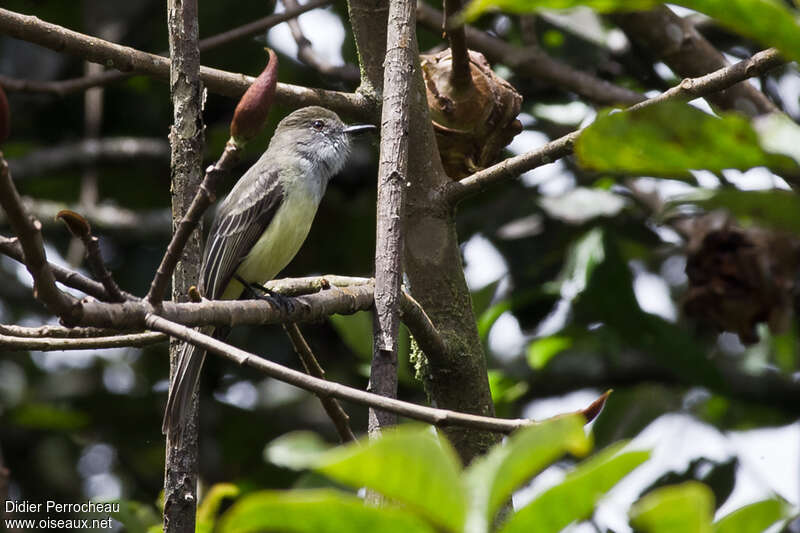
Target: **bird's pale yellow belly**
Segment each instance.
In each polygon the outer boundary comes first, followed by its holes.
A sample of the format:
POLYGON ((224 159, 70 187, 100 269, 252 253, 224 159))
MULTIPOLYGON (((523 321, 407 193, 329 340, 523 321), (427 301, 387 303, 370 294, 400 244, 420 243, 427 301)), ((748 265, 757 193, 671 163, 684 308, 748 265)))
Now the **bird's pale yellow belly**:
MULTIPOLYGON (((239 276, 249 282, 263 284, 272 279, 287 266, 299 250, 307 236, 319 205, 310 196, 301 194, 290 194, 285 197, 283 203, 276 213, 272 221, 236 271, 239 276)), ((228 284, 221 299, 236 299, 242 294, 243 286, 234 279, 228 284)))

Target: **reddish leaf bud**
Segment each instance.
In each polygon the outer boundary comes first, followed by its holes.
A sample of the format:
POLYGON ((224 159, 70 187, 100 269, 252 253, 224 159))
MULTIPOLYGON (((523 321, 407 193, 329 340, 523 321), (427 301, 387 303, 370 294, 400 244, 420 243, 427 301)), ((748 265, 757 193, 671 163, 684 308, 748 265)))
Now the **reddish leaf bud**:
POLYGON ((278 60, 274 51, 268 49, 269 58, 268 63, 264 70, 247 90, 240 100, 235 110, 230 129, 231 137, 235 144, 243 144, 257 135, 264 125, 275 94, 277 82, 278 60))
POLYGON ((0 142, 6 141, 10 134, 10 114, 8 102, 2 86, 0 86, 0 142))
POLYGON ((73 211, 65 209, 58 212, 55 218, 64 222, 70 232, 74 237, 83 238, 89 235, 91 231, 90 223, 81 215, 73 211))

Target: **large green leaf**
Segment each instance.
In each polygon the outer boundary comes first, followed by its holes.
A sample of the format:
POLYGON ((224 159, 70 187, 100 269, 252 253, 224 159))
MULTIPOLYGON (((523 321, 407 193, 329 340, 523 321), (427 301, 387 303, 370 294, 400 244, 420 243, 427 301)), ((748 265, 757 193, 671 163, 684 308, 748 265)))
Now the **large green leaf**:
POLYGON ((332 448, 314 432, 306 431, 294 431, 281 436, 269 443, 264 450, 264 458, 268 461, 279 466, 296 470, 312 468, 317 462, 324 452, 332 448))
POLYGON ((687 104, 671 101, 630 112, 608 114, 600 117, 580 135, 574 148, 583 167, 598 171, 667 176, 687 176, 690 169, 703 169, 715 171, 731 168, 746 170, 754 167, 791 168, 796 166, 791 158, 766 152, 760 145, 758 135, 746 119, 734 113, 726 113, 717 118, 687 104))
POLYGON ((539 533, 558 532, 571 523, 589 518, 594 509, 597 501, 620 480, 626 475, 649 458, 650 453, 646 451, 619 452, 624 442, 606 449, 580 464, 559 484, 544 492, 510 518, 501 530, 501 533, 525 533, 533 531, 539 533))
POLYGON ((777 521, 787 517, 788 506, 782 501, 775 499, 769 499, 744 506, 730 513, 713 524, 713 533, 761 533, 777 521))
POLYGON ((239 488, 235 485, 228 483, 220 483, 212 486, 201 502, 197 510, 196 525, 196 533, 211 533, 214 529, 217 518, 217 514, 224 498, 236 498, 240 492, 239 488))
POLYGON ((779 190, 747 191, 726 188, 717 190, 704 190, 685 196, 677 198, 671 202, 670 206, 690 204, 709 210, 724 208, 738 219, 745 221, 752 221, 759 225, 800 234, 800 197, 792 192, 779 190))
POLYGON ((412 532, 433 533, 433 529, 411 513, 392 507, 369 507, 359 498, 336 491, 327 490, 264 491, 251 494, 236 502, 221 518, 219 532, 224 533, 241 533, 271 531, 294 533, 336 533, 368 531, 374 533, 408 533, 412 532))
MULTIPOLYGON (((724 25, 743 35, 754 39, 765 45, 778 47, 790 59, 800 60, 800 26, 797 20, 797 11, 789 9, 778 0, 677 0, 673 3, 702 12, 716 19, 724 25)), ((651 8, 663 3, 650 0, 473 0, 466 9, 464 16, 469 22, 488 10, 497 9, 517 13, 527 13, 545 9, 558 9, 587 6, 601 12, 642 10, 651 8)))
POLYGON ((703 484, 695 481, 691 481, 682 484, 669 486, 654 490, 645 496, 632 507, 630 512, 631 524, 635 529, 647 533, 671 533, 679 531, 683 533, 710 533, 714 507, 714 499, 711 490, 703 484))
POLYGON ((581 456, 587 454, 591 446, 591 440, 585 436, 583 426, 585 422, 582 416, 573 415, 550 420, 521 430, 510 437, 505 444, 496 446, 486 455, 476 460, 466 471, 466 479, 470 494, 470 505, 468 522, 466 531, 473 533, 485 531, 498 509, 509 500, 513 491, 537 473, 567 452, 581 456))
POLYGON ((427 427, 412 425, 385 431, 380 438, 339 447, 326 452, 315 462, 314 470, 346 485, 356 488, 366 487, 404 504, 423 515, 440 527, 450 531, 461 531, 464 523, 466 508, 466 494, 461 477, 460 461, 449 442, 427 427))

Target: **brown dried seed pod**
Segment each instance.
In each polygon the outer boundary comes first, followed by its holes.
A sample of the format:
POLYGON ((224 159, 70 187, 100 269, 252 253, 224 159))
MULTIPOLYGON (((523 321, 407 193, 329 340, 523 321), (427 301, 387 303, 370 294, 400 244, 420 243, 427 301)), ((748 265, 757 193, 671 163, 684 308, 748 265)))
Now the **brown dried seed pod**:
POLYGON ((268 48, 269 59, 267 65, 241 98, 235 110, 230 127, 231 137, 236 144, 244 144, 258 134, 265 124, 274 96, 277 84, 278 60, 274 51, 268 48))
MULTIPOLYGON (((800 266, 800 241, 791 235, 759 228, 739 228, 727 223, 709 226, 700 218, 689 246, 686 269, 690 286, 684 299, 684 310, 689 315, 710 324, 718 330, 736 332, 743 344, 752 344, 759 340, 756 330, 757 324, 766 322, 775 334, 785 330, 793 311, 793 301, 797 290, 795 274, 800 266)), ((713 214, 703 218, 709 221, 713 214)))
POLYGON ((472 85, 459 91, 449 83, 452 64, 451 51, 447 49, 437 54, 421 56, 422 69, 426 85, 427 97, 440 155, 447 174, 454 179, 459 179, 494 163, 502 150, 522 129, 522 124, 516 118, 520 111, 522 96, 507 82, 494 73, 485 57, 477 52, 469 50, 472 85))

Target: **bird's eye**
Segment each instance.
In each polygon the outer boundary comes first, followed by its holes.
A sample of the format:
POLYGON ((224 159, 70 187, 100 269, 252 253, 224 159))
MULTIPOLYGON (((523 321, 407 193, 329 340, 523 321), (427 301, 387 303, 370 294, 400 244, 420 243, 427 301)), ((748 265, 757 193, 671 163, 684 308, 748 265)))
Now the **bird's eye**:
POLYGON ((321 120, 315 120, 312 122, 312 126, 315 130, 319 131, 322 130, 324 126, 324 122, 321 120))

